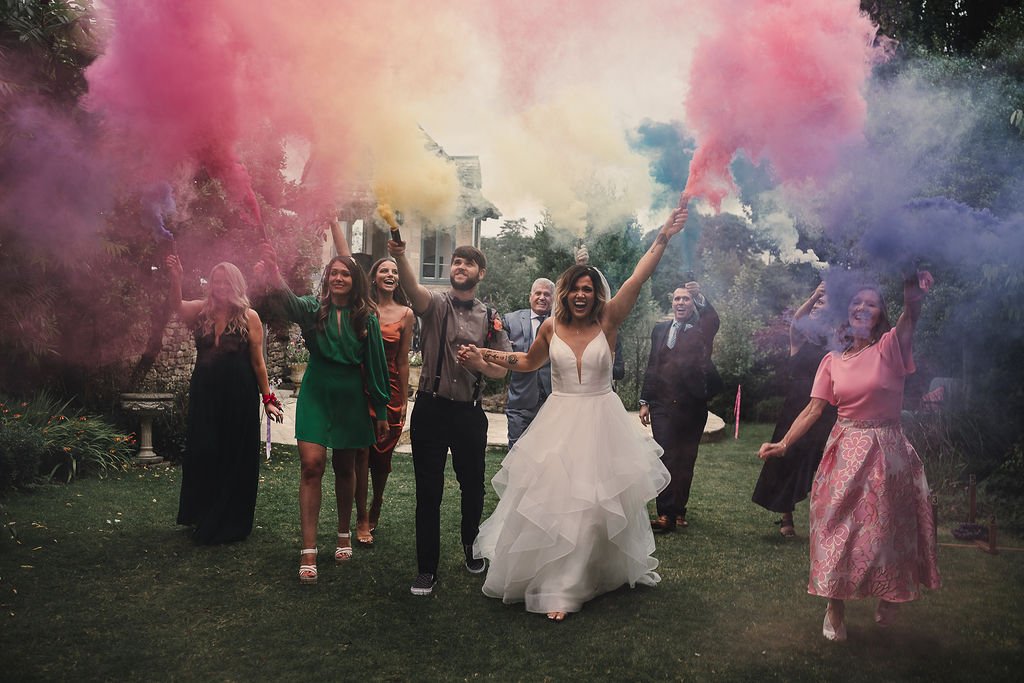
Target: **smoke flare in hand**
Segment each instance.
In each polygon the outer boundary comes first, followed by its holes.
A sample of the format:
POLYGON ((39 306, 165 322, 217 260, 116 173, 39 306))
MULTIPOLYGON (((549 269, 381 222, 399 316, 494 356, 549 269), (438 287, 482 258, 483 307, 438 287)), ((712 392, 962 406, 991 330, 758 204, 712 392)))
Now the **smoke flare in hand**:
POLYGON ((389 225, 391 233, 392 239, 397 242, 401 242, 401 235, 395 212, 388 203, 383 201, 378 204, 377 211, 383 220, 389 225))

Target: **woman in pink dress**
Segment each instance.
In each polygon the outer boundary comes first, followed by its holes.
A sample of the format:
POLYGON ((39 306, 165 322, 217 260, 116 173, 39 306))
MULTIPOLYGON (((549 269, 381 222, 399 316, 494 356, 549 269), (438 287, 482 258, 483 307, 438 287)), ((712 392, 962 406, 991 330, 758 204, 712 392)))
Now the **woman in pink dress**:
POLYGON ((815 378, 810 401, 781 441, 760 446, 760 458, 779 457, 814 424, 827 404, 838 406, 838 420, 831 433, 812 487, 810 507, 810 594, 829 598, 822 631, 828 640, 845 640, 844 600, 878 597, 875 621, 882 627, 892 624, 898 605, 918 598, 920 585, 934 589, 940 586, 936 555, 935 527, 924 470, 920 458, 904 436, 900 423, 905 377, 915 371, 912 355, 912 338, 924 295, 934 281, 929 273, 922 272, 904 284, 904 309, 894 329, 890 327, 880 291, 874 287, 860 287, 848 304, 848 321, 838 330, 843 351, 834 351, 823 357, 815 378))

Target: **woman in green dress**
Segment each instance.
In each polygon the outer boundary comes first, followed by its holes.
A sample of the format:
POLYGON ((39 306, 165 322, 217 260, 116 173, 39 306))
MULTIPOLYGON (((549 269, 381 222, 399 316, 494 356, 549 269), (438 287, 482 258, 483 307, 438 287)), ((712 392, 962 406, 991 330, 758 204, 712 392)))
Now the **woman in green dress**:
POLYGON ((388 432, 386 407, 390 397, 389 378, 380 326, 374 303, 369 299, 367 279, 360 267, 348 256, 336 256, 326 266, 318 295, 297 296, 287 287, 278 269, 274 250, 266 243, 258 269, 264 272, 274 292, 271 298, 280 306, 285 317, 299 325, 310 357, 296 409, 296 435, 301 465, 299 496, 302 543, 299 574, 301 583, 317 583, 317 528, 328 449, 332 449, 338 516, 338 539, 334 561, 341 563, 352 558, 350 525, 355 483, 354 464, 358 449, 367 448, 388 432), (370 416, 370 404, 382 419, 374 421, 370 416))

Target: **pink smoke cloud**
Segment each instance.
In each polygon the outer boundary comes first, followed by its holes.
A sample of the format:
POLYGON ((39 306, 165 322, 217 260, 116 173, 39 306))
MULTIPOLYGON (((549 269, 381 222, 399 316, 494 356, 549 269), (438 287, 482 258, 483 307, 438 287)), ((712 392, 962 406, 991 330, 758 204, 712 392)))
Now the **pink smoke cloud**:
POLYGON ((723 199, 736 189, 728 164, 741 149, 756 163, 767 160, 780 183, 795 183, 820 178, 832 170, 842 147, 861 141, 867 110, 863 94, 872 63, 878 59, 879 50, 873 47, 876 28, 854 0, 714 0, 708 7, 718 26, 697 45, 692 65, 685 121, 698 142, 685 192, 686 196, 706 198, 717 212, 723 199))
POLYGON ((111 147, 130 170, 125 174, 147 186, 201 167, 221 181, 226 193, 252 225, 261 226, 260 209, 241 150, 281 145, 291 135, 307 141, 319 167, 321 197, 306 201, 311 213, 326 210, 346 182, 371 177, 382 140, 418 136, 415 115, 407 112, 421 95, 441 91, 459 79, 461 53, 451 48, 458 12, 424 7, 419 3, 312 2, 296 0, 263 3, 240 0, 210 0, 201 4, 171 0, 111 0, 104 4, 113 21, 104 52, 87 71, 89 86, 86 106, 102 116, 111 147))
MULTIPOLYGON (((514 108, 523 109, 550 94, 541 92, 544 86, 556 91, 563 91, 567 84, 555 75, 568 63, 579 61, 588 65, 589 71, 573 73, 569 76, 584 81, 622 57, 623 36, 632 36, 627 49, 654 51, 668 66, 677 60, 676 45, 661 43, 643 44, 642 39, 648 38, 663 26, 686 27, 693 24, 699 13, 676 0, 648 0, 638 3, 613 0, 490 0, 486 2, 467 2, 464 10, 483 34, 492 40, 500 66, 502 93, 514 108)), ((642 80, 645 74, 635 74, 642 80)))
POLYGON ((245 69, 250 63, 250 47, 234 26, 223 2, 204 3, 200 12, 194 4, 163 0, 140 3, 129 0, 115 0, 107 4, 115 22, 103 55, 86 71, 90 89, 85 104, 103 115, 110 135, 122 138, 120 148, 136 150, 137 157, 127 163, 139 172, 145 182, 159 182, 169 177, 180 164, 189 163, 205 167, 209 173, 221 180, 230 198, 244 209, 245 218, 256 226, 262 222, 249 177, 234 149, 248 122, 242 106, 254 97, 251 88, 259 88, 258 82, 246 77, 245 69))
POLYGON ((28 101, 7 112, 5 133, 10 136, 4 143, 0 159, 0 224, 18 234, 30 244, 48 252, 59 262, 73 262, 78 256, 97 250, 104 225, 104 215, 113 208, 115 171, 104 157, 88 126, 60 109, 28 101))

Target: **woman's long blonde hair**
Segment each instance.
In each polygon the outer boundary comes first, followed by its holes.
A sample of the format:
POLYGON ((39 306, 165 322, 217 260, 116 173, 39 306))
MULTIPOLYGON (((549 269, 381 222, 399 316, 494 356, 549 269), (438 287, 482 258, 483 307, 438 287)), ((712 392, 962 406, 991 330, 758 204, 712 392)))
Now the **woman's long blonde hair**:
MULTIPOLYGON (((231 288, 230 298, 227 303, 228 311, 228 318, 223 334, 237 333, 244 339, 248 339, 248 324, 247 313, 251 305, 246 293, 247 289, 246 281, 240 270, 233 264, 229 262, 220 262, 210 270, 210 280, 212 281, 213 275, 222 270, 231 288)), ((204 300, 203 306, 197 319, 197 324, 203 336, 215 332, 214 306, 208 293, 204 300)))

